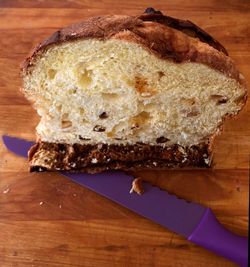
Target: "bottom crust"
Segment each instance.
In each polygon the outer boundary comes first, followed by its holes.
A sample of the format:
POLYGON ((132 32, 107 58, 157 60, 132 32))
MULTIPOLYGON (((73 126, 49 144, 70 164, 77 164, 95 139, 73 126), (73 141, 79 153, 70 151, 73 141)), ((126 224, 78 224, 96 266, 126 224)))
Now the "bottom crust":
POLYGON ((114 144, 110 145, 104 144, 72 144, 74 145, 43 142, 39 142, 32 146, 29 152, 30 171, 69 171, 95 173, 107 170, 128 170, 157 169, 182 168, 185 167, 209 167, 211 163, 211 151, 209 143, 203 143, 189 147, 184 147, 177 145, 168 146, 152 145, 140 143, 137 143, 133 145, 120 145, 114 144))

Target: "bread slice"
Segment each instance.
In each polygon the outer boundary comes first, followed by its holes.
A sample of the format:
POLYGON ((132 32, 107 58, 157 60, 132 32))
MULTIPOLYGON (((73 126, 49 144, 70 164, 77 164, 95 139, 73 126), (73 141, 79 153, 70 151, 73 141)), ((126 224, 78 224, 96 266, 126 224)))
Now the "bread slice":
POLYGON ((95 17, 55 32, 51 37, 39 45, 25 63, 22 72, 24 82, 23 89, 24 94, 33 104, 41 118, 37 130, 38 142, 30 149, 29 158, 31 171, 60 170, 97 172, 109 169, 118 169, 131 170, 147 168, 198 167, 210 166, 211 162, 213 137, 218 133, 225 118, 237 114, 242 108, 246 100, 246 87, 244 78, 239 72, 223 46, 201 29, 189 21, 184 21, 165 16, 160 12, 150 8, 142 15, 136 17, 119 15, 111 16, 95 17))

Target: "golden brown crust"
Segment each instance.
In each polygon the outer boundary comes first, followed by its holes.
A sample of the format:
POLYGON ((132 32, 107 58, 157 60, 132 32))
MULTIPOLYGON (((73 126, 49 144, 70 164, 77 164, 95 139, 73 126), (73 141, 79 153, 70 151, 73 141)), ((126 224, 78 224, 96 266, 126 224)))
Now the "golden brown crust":
POLYGON ((94 17, 79 23, 71 25, 56 32, 46 40, 41 43, 34 51, 30 57, 28 57, 23 66, 23 72, 26 73, 35 62, 37 57, 46 49, 53 45, 80 39, 88 39, 92 38, 101 40, 116 39, 137 43, 145 48, 150 52, 163 59, 172 60, 180 63, 190 61, 205 64, 223 73, 229 77, 236 79, 240 83, 244 85, 244 79, 240 78, 239 73, 230 57, 225 55, 226 51, 220 44, 196 25, 188 21, 184 21, 165 16, 159 14, 146 14, 136 17, 120 15, 94 17), (192 34, 195 38, 188 36, 192 34))
POLYGON ((181 31, 188 35, 189 36, 194 38, 198 38, 201 41, 208 44, 213 47, 219 51, 223 52, 225 55, 229 55, 226 49, 216 40, 210 35, 192 22, 188 20, 183 20, 164 15, 163 15, 161 11, 157 11, 152 8, 147 8, 144 13, 140 16, 138 17, 144 21, 153 21, 167 26, 181 31))
POLYGON ((146 169, 155 169, 183 167, 206 167, 210 166, 211 156, 210 144, 204 143, 190 147, 183 147, 178 145, 168 146, 151 145, 140 143, 132 145, 116 145, 98 144, 94 145, 88 144, 84 145, 78 144, 71 145, 67 144, 60 144, 43 142, 39 142, 32 147, 31 150, 30 165, 31 171, 39 171, 43 170, 54 171, 58 170, 63 171, 76 171, 99 172, 100 170, 119 169, 125 170, 146 169))

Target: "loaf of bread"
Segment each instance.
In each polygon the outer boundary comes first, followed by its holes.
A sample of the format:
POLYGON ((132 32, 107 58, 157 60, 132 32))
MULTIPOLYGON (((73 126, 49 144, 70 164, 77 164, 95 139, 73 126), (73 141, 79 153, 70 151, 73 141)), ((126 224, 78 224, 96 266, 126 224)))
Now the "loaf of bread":
POLYGON ((80 23, 69 26, 58 31, 38 46, 26 60, 22 69, 23 91, 41 117, 41 121, 37 127, 37 143, 29 150, 30 171, 58 170, 96 172, 111 169, 133 170, 149 168, 198 167, 207 167, 211 165, 213 139, 220 129, 225 118, 236 115, 245 104, 247 92, 244 77, 239 72, 223 46, 200 28, 191 22, 165 16, 160 12, 149 7, 141 16, 127 16, 119 15, 94 17, 80 23))

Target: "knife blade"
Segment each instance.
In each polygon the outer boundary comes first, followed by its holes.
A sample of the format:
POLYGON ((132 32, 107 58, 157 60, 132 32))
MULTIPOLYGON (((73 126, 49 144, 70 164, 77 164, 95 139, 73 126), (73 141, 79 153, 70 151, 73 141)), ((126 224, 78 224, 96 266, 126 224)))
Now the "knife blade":
MULTIPOLYGON (((188 202, 175 196, 148 183, 144 183, 144 188, 145 192, 143 195, 129 194, 129 190, 134 178, 130 175, 116 171, 110 171, 97 174, 73 173, 61 172, 62 175, 83 186, 145 217, 183 236, 192 242, 202 246, 243 266, 247 266, 248 258, 248 239, 245 237, 238 236, 230 232, 219 223, 210 209, 200 204, 188 202)), ((33 143, 25 140, 5 135, 2 138, 5 145, 10 151, 20 156, 27 156, 28 150, 33 143)))

